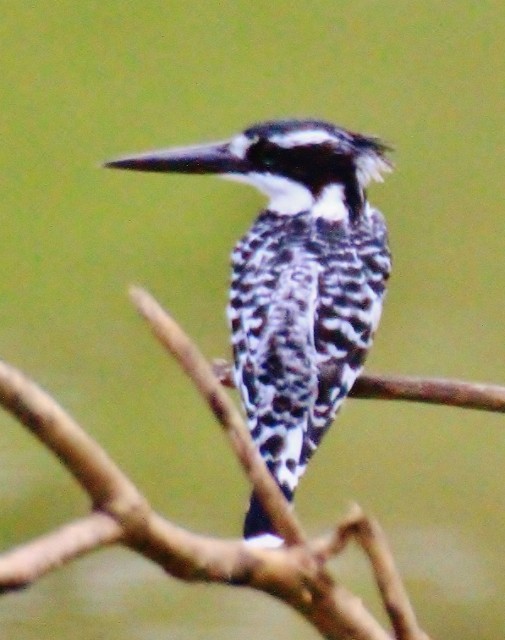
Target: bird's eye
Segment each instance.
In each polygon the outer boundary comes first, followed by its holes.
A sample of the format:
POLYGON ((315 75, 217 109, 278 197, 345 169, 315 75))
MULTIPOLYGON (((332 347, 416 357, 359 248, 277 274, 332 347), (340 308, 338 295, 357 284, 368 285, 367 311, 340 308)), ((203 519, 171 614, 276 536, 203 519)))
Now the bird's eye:
POLYGON ((274 166, 275 164, 275 160, 272 156, 266 155, 263 158, 263 163, 265 167, 270 168, 274 166))
POLYGON ((275 166, 277 161, 276 152, 276 147, 265 140, 260 140, 249 149, 249 159, 256 164, 261 166, 264 168, 271 168, 275 166))

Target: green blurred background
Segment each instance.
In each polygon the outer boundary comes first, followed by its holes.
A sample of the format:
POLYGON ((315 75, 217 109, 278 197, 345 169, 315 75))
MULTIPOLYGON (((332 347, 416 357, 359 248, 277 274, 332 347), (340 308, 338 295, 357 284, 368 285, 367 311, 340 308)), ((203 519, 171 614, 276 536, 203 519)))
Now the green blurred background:
MULTIPOLYGON (((261 196, 243 186, 204 178, 135 174, 100 170, 100 161, 128 152, 223 138, 260 119, 310 115, 381 136, 395 145, 397 171, 369 195, 388 217, 395 263, 384 319, 368 367, 375 371, 446 376, 501 382, 505 377, 505 238, 503 232, 504 115, 504 11, 502 2, 283 1, 127 2, 123 1, 3 2, 1 25, 1 300, 0 349, 3 357, 26 371, 51 391, 111 453, 164 515, 193 530, 223 536, 238 536, 248 488, 214 421, 188 383, 153 340, 127 300, 127 285, 137 282, 150 288, 194 337, 209 357, 230 355, 225 317, 230 249, 263 204, 261 196)), ((421 621, 434 638, 502 638, 505 619, 504 502, 505 425, 502 417, 455 409, 350 400, 304 479, 296 502, 299 514, 311 534, 324 532, 354 499, 379 517, 387 531, 421 621)), ((281 639, 316 637, 309 627, 281 605, 250 591, 178 583, 127 551, 105 550, 67 566, 26 591, 0 599, 1 638, 135 640, 274 637, 281 639)), ((86 512, 88 503, 62 468, 6 414, 0 415, 0 546, 5 549, 86 512)), ((357 552, 334 562, 339 576, 380 611, 366 566, 357 552)))

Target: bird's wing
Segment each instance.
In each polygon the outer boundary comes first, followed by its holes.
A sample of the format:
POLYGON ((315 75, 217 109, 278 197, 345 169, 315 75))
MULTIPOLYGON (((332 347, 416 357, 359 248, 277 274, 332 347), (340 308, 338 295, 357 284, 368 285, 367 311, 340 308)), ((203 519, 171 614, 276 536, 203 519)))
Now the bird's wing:
POLYGON ((310 409, 318 393, 318 372, 315 358, 313 322, 317 297, 320 266, 314 258, 308 260, 305 252, 292 248, 284 254, 277 252, 267 266, 259 260, 248 264, 247 272, 235 281, 234 290, 241 291, 239 307, 233 313, 233 293, 230 314, 233 330, 237 385, 241 392, 252 436, 268 466, 287 495, 292 494, 299 478, 297 466, 301 457, 310 409))
POLYGON ((315 359, 318 372, 318 390, 311 410, 298 469, 302 475, 311 456, 316 449, 361 371, 380 319, 384 294, 385 282, 389 274, 389 255, 387 247, 374 247, 369 256, 349 246, 340 249, 327 258, 324 271, 319 278, 313 330, 315 350, 315 359))

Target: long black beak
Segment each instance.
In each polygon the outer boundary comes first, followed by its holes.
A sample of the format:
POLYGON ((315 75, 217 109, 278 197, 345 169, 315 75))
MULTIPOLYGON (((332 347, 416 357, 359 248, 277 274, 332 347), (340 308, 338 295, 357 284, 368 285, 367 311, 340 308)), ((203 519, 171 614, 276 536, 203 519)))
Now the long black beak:
POLYGON ((220 173, 242 173, 247 171, 247 161, 231 153, 228 142, 226 142, 153 151, 105 162, 104 167, 151 172, 173 172, 195 174, 220 173))

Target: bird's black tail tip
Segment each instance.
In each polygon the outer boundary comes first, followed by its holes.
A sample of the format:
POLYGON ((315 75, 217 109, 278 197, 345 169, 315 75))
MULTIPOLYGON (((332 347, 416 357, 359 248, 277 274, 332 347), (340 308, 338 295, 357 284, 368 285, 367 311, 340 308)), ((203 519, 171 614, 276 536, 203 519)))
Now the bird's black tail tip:
MULTIPOLYGON (((265 511, 257 495, 253 492, 250 501, 249 507, 245 517, 243 532, 244 539, 248 542, 256 546, 269 547, 277 547, 283 545, 283 540, 275 528, 270 518, 265 511)), ((283 488, 286 497, 290 502, 293 496, 292 492, 283 488)))
POLYGON ((243 532, 243 535, 245 539, 255 538, 259 536, 268 534, 273 535, 277 535, 270 518, 266 513, 255 493, 253 493, 251 497, 249 507, 245 517, 243 532))

